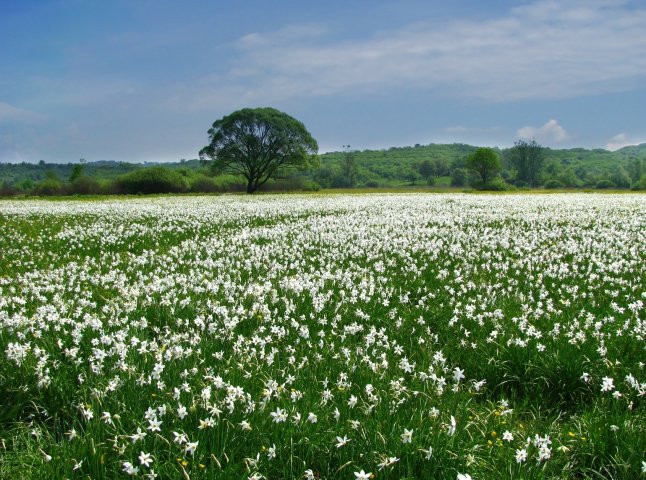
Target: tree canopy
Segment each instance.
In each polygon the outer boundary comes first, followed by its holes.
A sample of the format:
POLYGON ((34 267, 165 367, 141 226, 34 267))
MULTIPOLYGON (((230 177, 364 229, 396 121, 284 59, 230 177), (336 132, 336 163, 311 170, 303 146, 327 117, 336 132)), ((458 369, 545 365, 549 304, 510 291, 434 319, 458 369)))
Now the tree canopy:
POLYGON ((467 167, 479 175, 482 183, 482 187, 486 187, 491 180, 501 171, 501 163, 500 158, 497 152, 490 148, 481 147, 474 152, 467 158, 467 167))
POLYGON ((273 108, 246 108, 234 112, 214 122, 208 132, 210 143, 199 152, 200 158, 204 160, 211 160, 215 171, 225 171, 244 176, 247 182, 247 193, 253 193, 270 178, 291 169, 304 170, 318 164, 318 144, 301 122, 288 115, 273 108))
POLYGON ((543 147, 534 140, 530 142, 520 140, 514 143, 516 144, 511 151, 511 158, 513 163, 517 170, 517 180, 524 182, 531 187, 536 187, 539 183, 540 177, 545 161, 543 147))

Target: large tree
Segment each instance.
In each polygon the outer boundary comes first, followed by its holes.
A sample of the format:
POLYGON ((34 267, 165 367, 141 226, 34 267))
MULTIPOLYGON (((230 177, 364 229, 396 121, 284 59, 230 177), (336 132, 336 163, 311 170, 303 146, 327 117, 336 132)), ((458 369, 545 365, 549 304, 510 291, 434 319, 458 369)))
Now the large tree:
POLYGON ((253 193, 270 178, 290 170, 303 170, 316 165, 318 160, 317 154, 318 146, 316 141, 301 122, 288 115, 273 108, 246 108, 234 112, 214 122, 208 132, 210 143, 199 152, 201 160, 210 160, 216 171, 240 174, 247 180, 247 193, 253 193))
POLYGON ((498 154, 494 149, 482 147, 484 148, 479 148, 467 158, 467 167, 479 175, 483 188, 486 188, 487 184, 501 171, 501 162, 498 154))

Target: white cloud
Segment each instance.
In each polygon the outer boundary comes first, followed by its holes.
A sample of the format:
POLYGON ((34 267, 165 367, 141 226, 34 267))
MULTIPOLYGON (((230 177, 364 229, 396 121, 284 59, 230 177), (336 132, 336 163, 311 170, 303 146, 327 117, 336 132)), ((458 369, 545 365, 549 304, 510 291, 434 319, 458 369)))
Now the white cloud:
POLYGON ((535 139, 537 142, 547 144, 560 144, 570 139, 571 137, 567 131, 554 119, 551 119, 541 127, 524 126, 517 131, 517 138, 525 140, 530 140, 535 139))
MULTIPOLYGON (((192 95, 208 96, 209 91, 242 90, 241 95, 261 103, 263 98, 274 103, 281 100, 316 95, 386 92, 393 88, 430 90, 440 94, 502 102, 526 99, 566 98, 641 88, 646 78, 646 9, 643 5, 611 0, 538 0, 530 4, 511 9, 504 15, 483 20, 457 20, 444 24, 423 22, 363 39, 338 41, 321 26, 291 26, 273 33, 250 33, 238 41, 239 56, 230 69, 222 74, 222 82, 199 89, 187 88, 192 95)), ((229 95, 214 94, 218 102, 230 103, 236 98, 229 95)), ((202 108, 211 108, 207 101, 202 108)))
POLYGON ((629 138, 629 136, 625 133, 619 133, 611 138, 609 142, 606 145, 606 149, 612 151, 618 150, 624 147, 634 145, 638 145, 644 142, 629 138))
POLYGON ((0 123, 32 122, 42 119, 42 116, 29 110, 19 108, 4 102, 0 102, 0 123))

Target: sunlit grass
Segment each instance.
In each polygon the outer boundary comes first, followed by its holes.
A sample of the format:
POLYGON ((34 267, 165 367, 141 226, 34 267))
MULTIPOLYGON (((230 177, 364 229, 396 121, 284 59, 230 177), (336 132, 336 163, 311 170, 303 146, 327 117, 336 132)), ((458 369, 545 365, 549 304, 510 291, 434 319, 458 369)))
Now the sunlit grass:
POLYGON ((195 196, 55 201, 0 202, 0 347, 4 355, 0 367, 0 477, 45 478, 259 478, 360 478, 363 472, 378 478, 457 478, 459 473, 477 478, 641 478, 646 458, 644 281, 646 277, 646 197, 638 195, 483 195, 441 194, 195 196))

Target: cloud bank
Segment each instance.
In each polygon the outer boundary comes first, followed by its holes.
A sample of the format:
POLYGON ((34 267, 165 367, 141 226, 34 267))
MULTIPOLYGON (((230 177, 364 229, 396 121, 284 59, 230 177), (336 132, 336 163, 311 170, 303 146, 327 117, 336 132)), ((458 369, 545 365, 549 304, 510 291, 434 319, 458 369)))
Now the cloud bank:
POLYGON ((266 98, 273 100, 305 96, 388 92, 392 88, 420 89, 458 97, 467 97, 492 102, 507 102, 536 99, 553 99, 622 91, 640 87, 646 78, 646 8, 641 4, 618 0, 540 0, 530 4, 514 8, 502 16, 481 20, 458 20, 445 24, 422 22, 368 38, 337 42, 321 25, 292 26, 275 32, 247 34, 237 42, 239 58, 228 71, 219 73, 217 87, 206 79, 188 88, 193 93, 198 89, 204 107, 229 101, 235 98, 257 103, 266 98))
POLYGON ((556 144, 561 144, 571 138, 571 136, 555 119, 551 119, 540 127, 527 126, 520 128, 517 132, 517 138, 524 140, 535 140, 540 143, 549 145, 556 144))

